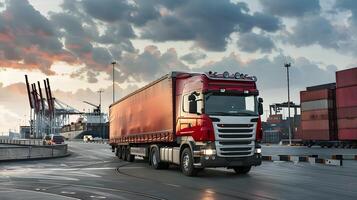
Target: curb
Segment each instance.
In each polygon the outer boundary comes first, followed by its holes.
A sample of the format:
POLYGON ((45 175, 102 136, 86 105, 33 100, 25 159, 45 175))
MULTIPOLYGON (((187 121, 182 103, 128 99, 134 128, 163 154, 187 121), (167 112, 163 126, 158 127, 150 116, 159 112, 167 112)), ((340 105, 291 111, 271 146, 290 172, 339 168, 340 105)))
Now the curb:
POLYGON ((71 154, 69 151, 67 154, 58 156, 50 157, 46 157, 30 158, 18 159, 14 159, 0 160, 0 162, 8 162, 23 161, 27 161, 42 160, 51 159, 62 158, 66 157, 71 156, 71 154))
MULTIPOLYGON (((334 166, 343 166, 343 159, 336 159, 336 157, 334 158, 328 159, 318 158, 318 156, 317 155, 305 156, 301 156, 283 155, 276 155, 274 156, 262 156, 262 160, 265 161, 278 161, 297 162, 308 162, 311 164, 316 164, 316 163, 334 166)), ((353 157, 356 158, 357 158, 357 156, 353 157)))

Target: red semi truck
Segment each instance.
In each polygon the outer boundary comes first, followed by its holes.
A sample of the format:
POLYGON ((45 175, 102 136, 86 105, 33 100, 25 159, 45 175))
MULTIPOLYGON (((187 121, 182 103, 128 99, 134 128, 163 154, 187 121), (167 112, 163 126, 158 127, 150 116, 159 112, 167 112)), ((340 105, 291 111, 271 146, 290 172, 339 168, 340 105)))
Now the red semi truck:
POLYGON ((262 98, 258 98, 259 93, 256 86, 256 77, 238 73, 231 74, 227 72, 220 74, 215 72, 201 73, 173 72, 124 97, 110 106, 110 144, 113 150, 120 159, 132 162, 135 156, 140 156, 147 160, 156 169, 166 168, 171 164, 179 165, 184 175, 193 176, 206 167, 225 167, 234 169, 236 173, 248 173, 252 166, 257 166, 261 164, 261 149, 259 144, 262 134, 260 115, 263 113, 262 98))

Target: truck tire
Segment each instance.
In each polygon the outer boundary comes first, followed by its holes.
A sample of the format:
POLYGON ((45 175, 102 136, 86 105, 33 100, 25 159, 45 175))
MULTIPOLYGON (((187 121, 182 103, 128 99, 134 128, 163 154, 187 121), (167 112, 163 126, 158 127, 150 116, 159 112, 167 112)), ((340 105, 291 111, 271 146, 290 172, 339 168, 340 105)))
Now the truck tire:
POLYGON ((123 155, 123 152, 120 145, 118 148, 117 146, 117 150, 116 155, 117 155, 119 159, 121 159, 123 155))
POLYGON ((121 150, 122 148, 122 160, 126 161, 127 159, 127 151, 126 153, 127 149, 125 146, 122 146, 121 150))
POLYGON ((233 167, 234 171, 238 174, 245 174, 249 173, 250 169, 251 171, 251 166, 240 166, 238 167, 233 167))
POLYGON ((150 160, 151 166, 155 169, 167 169, 169 167, 169 163, 165 163, 160 161, 160 157, 158 148, 154 147, 154 149, 153 147, 150 153, 150 160))
POLYGON ((130 149, 129 145, 126 149, 126 155, 127 153, 126 157, 126 161, 131 162, 133 162, 135 157, 135 156, 130 154, 130 149))
POLYGON ((194 163, 193 156, 191 152, 190 148, 187 147, 182 151, 180 163, 182 173, 186 175, 187 176, 196 176, 200 169, 194 168, 194 163))

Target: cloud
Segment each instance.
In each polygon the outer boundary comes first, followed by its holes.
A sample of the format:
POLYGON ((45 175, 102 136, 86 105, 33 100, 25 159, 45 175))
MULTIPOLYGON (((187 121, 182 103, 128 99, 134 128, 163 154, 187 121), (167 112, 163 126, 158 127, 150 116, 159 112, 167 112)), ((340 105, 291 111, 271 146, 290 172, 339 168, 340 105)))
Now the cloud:
POLYGON ((308 86, 331 82, 334 82, 335 71, 337 70, 337 66, 325 66, 325 68, 321 68, 320 66, 304 57, 300 57, 295 59, 281 55, 279 55, 270 60, 268 57, 263 57, 251 60, 248 62, 242 62, 242 61, 237 54, 232 53, 232 54, 216 62, 210 62, 196 70, 201 71, 214 71, 221 72, 225 71, 246 73, 257 76, 258 80, 257 85, 263 89, 282 89, 286 87, 286 71, 283 65, 287 59, 292 61, 292 67, 290 68, 291 78, 291 87, 302 88, 308 86))
POLYGON ((195 63, 199 60, 205 59, 207 56, 204 52, 196 51, 194 52, 192 52, 184 55, 180 57, 180 59, 185 61, 190 64, 197 64, 195 63))
POLYGON ((165 53, 161 53, 156 46, 151 45, 146 47, 142 53, 128 53, 124 55, 120 61, 119 59, 118 67, 120 74, 116 75, 119 79, 126 77, 126 79, 131 78, 137 81, 142 81, 147 82, 159 77, 168 72, 176 70, 184 70, 186 71, 190 69, 179 60, 176 50, 173 48, 168 49, 165 53))
POLYGON ((321 47, 332 48, 338 50, 342 48, 342 41, 349 41, 350 37, 345 30, 344 27, 338 27, 331 24, 331 22, 320 16, 310 15, 304 17, 300 19, 297 23, 292 29, 292 33, 288 34, 288 36, 286 41, 298 47, 311 45, 316 44, 320 45, 321 47))
POLYGON ((67 51, 63 49, 63 45, 59 39, 56 31, 50 22, 30 5, 27 1, 21 0, 12 0, 6 2, 6 9, 0 13, 0 66, 7 68, 12 68, 32 70, 39 70, 48 75, 52 75, 56 73, 50 69, 54 61, 63 61, 72 64, 76 63, 76 59, 67 51))
POLYGON ((352 15, 351 15, 349 19, 352 25, 357 27, 357 2, 353 0, 337 0, 339 1, 335 1, 334 9, 335 7, 338 10, 346 11, 350 11, 352 15))
POLYGON ((143 27, 141 37, 147 39, 151 39, 155 41, 186 41, 190 40, 194 41, 196 45, 206 50, 213 51, 224 51, 232 33, 239 31, 240 32, 249 32, 255 27, 270 32, 274 32, 280 29, 281 23, 279 19, 271 15, 263 13, 248 14, 248 6, 244 3, 233 3, 228 0, 223 0, 219 1, 213 0, 197 0, 195 1, 187 1, 183 4, 163 4, 163 5, 167 11, 159 19, 150 21, 143 27))
POLYGON ((321 8, 319 2, 319 0, 287 0, 289 1, 283 0, 270 0, 268 1, 264 0, 260 0, 261 5, 262 3, 263 9, 264 11, 271 14, 286 17, 300 17, 307 14, 319 13, 321 8))
POLYGON ((262 53, 271 53, 272 50, 276 48, 274 43, 270 37, 266 35, 262 34, 258 34, 251 32, 249 33, 244 33, 240 35, 237 44, 238 48, 243 51, 248 52, 254 52, 259 51, 262 53))
POLYGON ((90 15, 94 17, 103 21, 110 22, 114 22, 121 19, 125 19, 129 18, 132 7, 127 1, 117 0, 86 0, 81 2, 86 12, 90 15))

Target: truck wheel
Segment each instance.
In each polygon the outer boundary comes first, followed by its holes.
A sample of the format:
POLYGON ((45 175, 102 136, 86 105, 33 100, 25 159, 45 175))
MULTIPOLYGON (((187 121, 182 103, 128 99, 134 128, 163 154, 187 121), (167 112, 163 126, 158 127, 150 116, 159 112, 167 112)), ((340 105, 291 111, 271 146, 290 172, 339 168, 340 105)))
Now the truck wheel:
POLYGON ((181 169, 183 173, 187 176, 196 176, 200 169, 194 168, 194 163, 192 154, 190 149, 189 148, 185 148, 182 153, 181 156, 181 160, 180 165, 181 163, 181 169))
POLYGON ((126 154, 127 149, 124 145, 122 148, 122 160, 126 161, 127 159, 127 152, 126 154))
POLYGON ((152 148, 152 149, 150 153, 150 162, 153 168, 156 169, 167 169, 169 167, 169 163, 160 162, 159 152, 157 148, 156 147, 152 148))
POLYGON ((234 171, 238 174, 245 174, 249 173, 250 169, 251 171, 251 166, 240 166, 238 167, 233 167, 234 171))
POLYGON ((130 149, 129 145, 126 149, 126 155, 127 153, 126 157, 126 161, 131 162, 133 162, 135 157, 135 156, 130 154, 130 149))
POLYGON ((120 146, 116 148, 116 154, 119 159, 122 159, 122 150, 121 146, 120 146))

